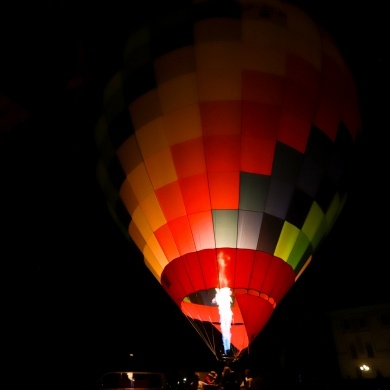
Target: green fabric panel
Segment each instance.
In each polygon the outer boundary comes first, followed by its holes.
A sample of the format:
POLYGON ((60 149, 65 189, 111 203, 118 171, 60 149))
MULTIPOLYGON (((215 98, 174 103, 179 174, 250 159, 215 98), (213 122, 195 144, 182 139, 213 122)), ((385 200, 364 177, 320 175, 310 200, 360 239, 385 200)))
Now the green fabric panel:
POLYGON ((317 230, 316 233, 311 241, 314 251, 323 240, 324 240, 328 233, 328 227, 326 219, 325 220, 325 216, 321 221, 320 225, 319 225, 317 230))
POLYGON ((313 202, 311 206, 310 210, 305 221, 303 225, 302 230, 303 231, 310 241, 312 241, 320 225, 324 218, 324 214, 319 206, 316 202, 313 202))
POLYGON ((274 255, 286 261, 287 261, 289 257, 297 239, 300 232, 300 230, 293 225, 285 221, 279 239, 278 243, 276 247, 274 255))
POLYGON ((152 63, 152 54, 150 48, 150 44, 152 37, 152 31, 150 26, 145 26, 132 34, 126 44, 123 55, 124 59, 123 58, 125 73, 128 74, 141 68, 146 64, 152 63))
POLYGON ((216 247, 220 248, 225 247, 235 248, 237 243, 238 223, 238 210, 213 210, 212 214, 213 214, 214 231, 215 237, 216 247))
MULTIPOLYGON (((287 263, 291 265, 294 270, 294 272, 300 262, 310 246, 310 241, 304 232, 300 231, 299 234, 295 244, 287 261, 287 263)), ((307 258, 305 255, 305 259, 307 258)))
POLYGON ((265 210, 265 206, 267 198, 269 188, 270 178, 266 176, 241 172, 240 177, 240 195, 239 208, 242 210, 262 212, 265 210))
POLYGON ((346 200, 346 196, 344 196, 344 199, 340 199, 339 193, 335 193, 335 194, 325 215, 327 223, 328 229, 327 227, 327 232, 329 233, 338 217, 343 207, 346 200))

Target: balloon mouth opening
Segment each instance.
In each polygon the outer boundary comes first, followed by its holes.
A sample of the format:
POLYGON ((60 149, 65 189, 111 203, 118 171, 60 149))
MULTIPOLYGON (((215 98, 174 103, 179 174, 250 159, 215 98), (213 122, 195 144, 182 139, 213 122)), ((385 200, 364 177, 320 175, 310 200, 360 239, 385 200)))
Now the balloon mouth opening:
MULTIPOLYGON (((200 290, 196 292, 188 294, 183 300, 183 302, 199 305, 213 307, 218 308, 218 304, 215 298, 216 296, 216 288, 211 288, 204 290, 200 290)), ((269 302, 274 309, 276 306, 276 302, 274 298, 263 292, 256 290, 252 289, 236 288, 231 288, 230 303, 230 307, 233 308, 237 305, 237 300, 236 295, 249 295, 258 297, 263 299, 269 302)))

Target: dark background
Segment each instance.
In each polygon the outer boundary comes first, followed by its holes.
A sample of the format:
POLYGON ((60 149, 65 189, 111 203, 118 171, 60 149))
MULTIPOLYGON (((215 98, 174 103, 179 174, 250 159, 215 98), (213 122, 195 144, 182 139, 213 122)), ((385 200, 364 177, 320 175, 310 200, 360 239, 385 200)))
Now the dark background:
MULTIPOLYGON (((105 371, 139 366, 158 369, 191 367, 200 370, 218 367, 218 363, 191 326, 143 264, 142 256, 134 245, 125 238, 110 216, 95 177, 97 155, 93 132, 101 110, 104 86, 120 65, 122 47, 133 22, 154 12, 155 2, 96 2, 63 0, 13 4, 4 8, 1 38, 0 123, 1 247, 2 313, 5 372, 24 383, 38 383, 43 388, 46 377, 56 377, 57 387, 86 388, 105 371)), ((309 364, 312 356, 322 351, 324 362, 333 357, 327 321, 328 312, 336 309, 390 302, 387 247, 388 239, 388 147, 389 72, 388 13, 380 1, 354 2, 309 0, 292 2, 300 5, 333 36, 354 75, 359 93, 363 123, 363 136, 359 146, 359 158, 349 200, 334 228, 315 256, 312 263, 276 310, 268 325, 251 346, 249 364, 267 368, 284 351, 290 351, 293 359, 309 364)))

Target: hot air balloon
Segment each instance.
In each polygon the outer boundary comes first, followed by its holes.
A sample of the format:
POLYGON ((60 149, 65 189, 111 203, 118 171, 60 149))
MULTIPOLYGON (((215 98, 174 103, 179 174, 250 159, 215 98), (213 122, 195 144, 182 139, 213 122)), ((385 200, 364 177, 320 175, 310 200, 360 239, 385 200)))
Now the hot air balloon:
POLYGON ((347 199, 348 178, 353 166, 355 144, 362 130, 357 95, 352 75, 331 37, 305 13, 294 5, 278 0, 179 1, 174 8, 162 4, 157 16, 134 28, 123 51, 123 66, 107 85, 104 97, 104 112, 96 126, 96 138, 101 158, 98 167, 98 177, 113 217, 142 252, 146 266, 196 329, 217 358, 221 351, 236 358, 242 355, 267 323, 278 304, 298 279, 335 223, 347 199))

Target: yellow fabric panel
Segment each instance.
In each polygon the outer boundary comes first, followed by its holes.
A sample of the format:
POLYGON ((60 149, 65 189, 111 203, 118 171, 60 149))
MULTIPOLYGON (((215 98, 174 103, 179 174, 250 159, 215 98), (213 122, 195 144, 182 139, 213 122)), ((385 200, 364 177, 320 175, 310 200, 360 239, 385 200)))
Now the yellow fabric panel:
POLYGON ((117 149, 117 156, 126 175, 128 175, 138 166, 143 163, 143 159, 138 146, 137 141, 134 135, 132 135, 117 149))
POLYGON ((190 105, 195 104, 198 100, 197 79, 195 73, 190 73, 175 78, 165 82, 158 85, 158 91, 161 101, 161 105, 163 113, 168 113, 179 108, 190 105))
POLYGON ((133 126, 135 130, 139 129, 156 118, 162 116, 162 111, 160 103, 160 98, 156 89, 154 89, 142 95, 129 105, 129 110, 133 126))
POLYGON ((198 21, 194 26, 194 38, 195 42, 222 41, 241 41, 241 26, 239 20, 234 20, 220 17, 222 18, 205 19, 198 21))
POLYGON ((308 238, 311 242, 312 241, 316 233, 324 218, 324 214, 319 206, 316 202, 313 202, 307 217, 303 225, 302 230, 308 238))
POLYGON ((129 233, 135 234, 135 238, 131 235, 132 239, 137 240, 136 243, 139 248, 143 252, 145 246, 147 241, 154 234, 151 228, 143 211, 139 206, 132 215, 132 221, 129 229, 129 233), (139 234, 136 234, 137 230, 139 234), (142 241, 141 239, 142 236, 142 241))
POLYGON ((128 174, 127 179, 130 183, 136 197, 139 204, 145 199, 152 193, 154 193, 154 191, 144 164, 140 164, 128 174))
POLYGON ((259 47, 256 43, 250 44, 245 43, 243 47, 243 68, 247 70, 254 70, 262 72, 281 76, 285 76, 286 72, 286 51, 279 47, 259 47))
POLYGON ((177 177, 173 162, 171 153, 169 148, 168 148, 161 151, 146 159, 145 160, 145 164, 151 181, 154 189, 157 189, 165 185, 177 180, 177 177))
POLYGON ((195 43, 195 49, 197 65, 197 70, 210 69, 222 69, 226 68, 237 69, 241 69, 241 42, 237 41, 219 41, 215 42, 195 43))
POLYGON ((157 118, 145 125, 139 128, 136 132, 136 136, 138 144, 142 154, 143 158, 146 159, 156 153, 160 152, 168 147, 168 141, 166 133, 165 123, 162 116, 157 118))
POLYGON ((146 247, 144 253, 144 258, 145 264, 146 266, 153 275, 158 281, 160 284, 161 282, 161 276, 163 269, 158 262, 154 255, 151 251, 150 248, 146 247))
POLYGON ((132 215, 135 210, 138 206, 138 201, 135 195, 132 187, 129 181, 125 180, 122 184, 119 193, 119 195, 123 202, 126 208, 130 215, 132 215))
MULTIPOLYGON (((153 255, 154 261, 154 267, 156 270, 160 270, 164 269, 167 264, 168 266, 168 261, 159 243, 156 238, 156 236, 152 235, 154 236, 150 236, 144 251, 144 255, 149 253, 153 255)), ((147 257, 151 257, 150 255, 147 257)))
POLYGON ((285 221, 280 235, 279 240, 274 253, 275 256, 280 258, 287 262, 288 259, 298 237, 300 230, 293 225, 286 221, 285 221))
POLYGON ((156 196, 153 191, 146 199, 140 203, 140 207, 141 207, 146 218, 153 232, 166 223, 166 219, 161 209, 156 196))
POLYGON ((222 69, 202 69, 198 70, 198 83, 199 99, 200 101, 229 100, 237 100, 241 99, 241 89, 242 85, 241 78, 241 70, 234 68, 226 68, 222 69))
POLYGON ((165 54, 156 59, 154 62, 155 75, 157 83, 161 85, 166 82, 175 78, 193 74, 196 72, 196 64, 194 48, 193 46, 187 46, 175 50, 165 54))
POLYGON ((171 112, 165 115, 165 121, 169 145, 174 145, 182 142, 201 137, 202 135, 202 125, 200 115, 199 106, 198 104, 194 104, 171 112))

